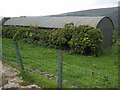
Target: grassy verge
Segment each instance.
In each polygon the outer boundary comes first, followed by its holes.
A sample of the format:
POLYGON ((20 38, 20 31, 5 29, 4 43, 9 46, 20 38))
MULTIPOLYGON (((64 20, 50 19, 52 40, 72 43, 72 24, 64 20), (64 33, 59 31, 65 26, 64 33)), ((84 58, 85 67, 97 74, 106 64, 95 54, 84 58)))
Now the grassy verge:
MULTIPOLYGON (((118 48, 117 46, 113 46, 112 48, 112 52, 108 54, 103 54, 102 56, 98 57, 85 56, 81 55, 71 54, 66 51, 63 51, 63 87, 69 88, 70 87, 90 88, 96 88, 94 87, 101 88, 117 88, 118 86, 118 48)), ((25 68, 25 71, 20 74, 23 78, 25 82, 21 84, 24 84, 35 83, 41 87, 46 87, 46 88, 50 87, 53 88, 57 87, 58 66, 58 50, 49 48, 47 47, 43 47, 24 43, 20 41, 18 43, 19 45, 21 54, 25 68)), ((15 47, 12 40, 10 39, 6 39, 4 38, 2 43, 3 47, 3 58, 5 62, 13 66, 14 67, 19 69, 18 65, 19 65, 17 57, 15 50, 15 47)))
POLYGON ((28 71, 24 71, 20 73, 20 77, 21 75, 22 77, 24 81, 25 82, 20 83, 23 85, 34 84, 36 84, 43 87, 49 87, 53 88, 58 87, 56 85, 56 81, 54 80, 50 80, 47 78, 43 77, 40 75, 35 74, 31 73, 28 72, 28 71))

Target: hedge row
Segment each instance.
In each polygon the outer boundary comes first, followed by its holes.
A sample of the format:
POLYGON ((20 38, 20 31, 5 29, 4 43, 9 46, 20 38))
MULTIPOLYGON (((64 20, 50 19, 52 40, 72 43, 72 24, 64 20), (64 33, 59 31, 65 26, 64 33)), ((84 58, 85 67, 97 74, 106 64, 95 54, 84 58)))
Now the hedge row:
POLYGON ((46 46, 48 46, 48 40, 49 42, 48 38, 50 38, 48 36, 50 32, 51 31, 40 29, 37 28, 39 27, 34 27, 32 26, 28 27, 14 26, 4 26, 2 29, 2 36, 4 39, 4 37, 6 38, 10 38, 16 40, 20 40, 24 41, 28 43, 33 43, 43 46, 41 45, 46 46))
POLYGON ((53 48, 67 49, 68 50, 72 53, 82 54, 85 55, 89 55, 98 56, 102 54, 102 43, 103 43, 102 39, 103 37, 100 30, 94 28, 87 25, 81 25, 77 27, 72 23, 68 23, 70 24, 65 24, 64 28, 60 29, 46 30, 38 29, 38 27, 27 27, 13 26, 3 27, 3 37, 11 38, 19 40, 22 40, 31 43, 35 43, 39 45, 52 47, 53 48))
POLYGON ((77 27, 72 23, 68 23, 70 24, 67 24, 63 27, 65 28, 54 30, 53 30, 49 36, 50 37, 49 40, 51 46, 55 48, 70 49, 70 52, 79 54, 90 55, 98 56, 102 54, 102 52, 103 46, 102 48, 103 39, 102 41, 103 37, 101 31, 98 29, 93 28, 95 27, 91 27, 87 25, 81 25, 77 27))

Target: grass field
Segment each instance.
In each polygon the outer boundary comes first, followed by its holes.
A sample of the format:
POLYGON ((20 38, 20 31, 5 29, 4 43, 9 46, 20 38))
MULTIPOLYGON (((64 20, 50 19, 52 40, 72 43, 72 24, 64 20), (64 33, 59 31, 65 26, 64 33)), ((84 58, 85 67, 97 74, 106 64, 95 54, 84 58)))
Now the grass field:
MULTIPOLYGON (((70 88, 74 87, 85 88, 117 88, 118 86, 118 48, 117 46, 113 46, 112 48, 112 52, 110 53, 107 52, 102 55, 103 56, 97 57, 87 56, 71 54, 66 51, 63 51, 63 83, 62 83, 64 88, 70 88)), ((55 88, 57 87, 58 67, 58 50, 56 49, 52 49, 47 47, 43 47, 35 45, 23 43, 24 42, 19 41, 18 43, 20 48, 20 50, 24 65, 25 69, 20 75, 23 77, 24 81, 22 84, 25 85, 31 83, 35 83, 41 87, 45 87, 46 88, 50 87, 51 88, 55 88)), ((3 61, 18 69, 18 64, 19 64, 15 50, 15 47, 12 40, 10 39, 3 38, 2 44, 3 52, 3 61)))

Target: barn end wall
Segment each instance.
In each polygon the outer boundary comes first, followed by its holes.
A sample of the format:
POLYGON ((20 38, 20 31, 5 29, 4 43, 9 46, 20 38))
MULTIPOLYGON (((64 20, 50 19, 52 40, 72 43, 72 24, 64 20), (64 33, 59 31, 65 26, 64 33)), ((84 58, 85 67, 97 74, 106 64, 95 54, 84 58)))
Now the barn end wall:
POLYGON ((112 39, 114 27, 114 25, 112 21, 109 17, 103 17, 105 18, 101 19, 96 28, 98 28, 102 31, 103 37, 103 47, 106 48, 110 48, 111 50, 112 46, 112 39))

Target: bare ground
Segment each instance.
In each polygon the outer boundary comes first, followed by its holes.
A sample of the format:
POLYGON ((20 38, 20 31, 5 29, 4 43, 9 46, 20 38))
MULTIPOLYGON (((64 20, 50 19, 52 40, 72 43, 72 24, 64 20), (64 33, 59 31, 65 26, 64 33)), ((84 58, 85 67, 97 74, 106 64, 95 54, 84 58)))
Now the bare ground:
POLYGON ((0 90, 3 88, 3 89, 16 88, 41 88, 39 87, 38 86, 34 84, 35 85, 21 86, 20 83, 23 82, 22 77, 21 77, 17 75, 21 72, 17 70, 4 63, 3 64, 0 60, 0 71, 3 73, 0 73, 0 81, 3 81, 1 82, 0 83, 0 90))

